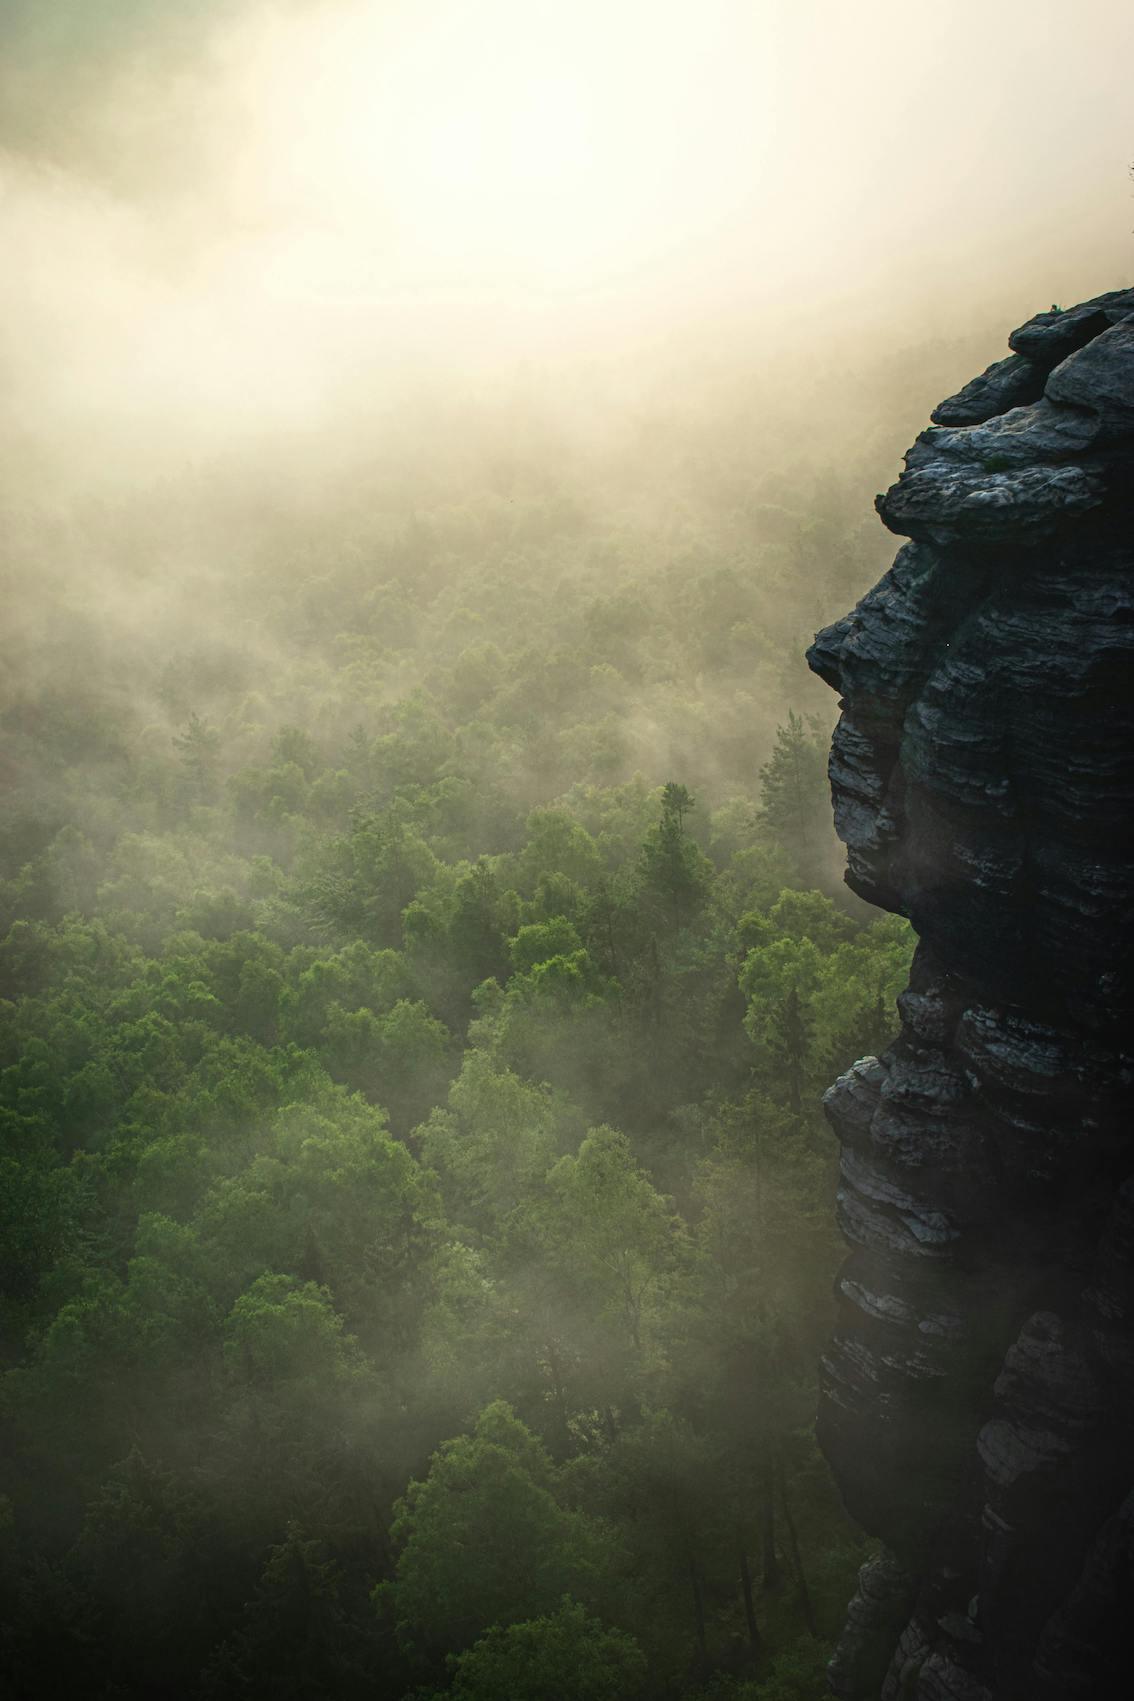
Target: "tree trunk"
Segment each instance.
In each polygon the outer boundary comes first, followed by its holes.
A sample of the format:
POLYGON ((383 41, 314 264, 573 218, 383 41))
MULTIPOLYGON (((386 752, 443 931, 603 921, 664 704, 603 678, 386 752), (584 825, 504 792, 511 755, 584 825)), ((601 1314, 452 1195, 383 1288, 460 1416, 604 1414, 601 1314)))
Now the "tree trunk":
POLYGON ((611 971, 615 978, 621 978, 614 936, 612 914, 612 910, 608 908, 606 914, 606 928, 608 949, 611 965, 611 971))
POLYGON ((761 1640, 754 1605, 752 1580, 744 1534, 738 1530, 737 1535, 738 1543, 739 1575, 750 1649, 754 1656, 759 1652, 761 1640))
POLYGON ((707 1646, 704 1607, 700 1577, 694 1556, 690 1555, 688 1564, 694 1612, 697 1646, 702 1661, 707 1661, 707 1646))
POLYGON ((777 1474, 789 1548, 797 1580, 799 1604, 806 1628, 813 1637, 817 1634, 814 1610, 803 1565, 796 1528, 788 1499, 785 1474, 781 1458, 777 1462, 777 1474))
POLYGON ((553 1404, 556 1411, 561 1434, 561 1443, 565 1458, 570 1455, 572 1448, 566 1393, 561 1372, 561 1364, 555 1341, 548 1341, 546 1345, 547 1361, 552 1383, 553 1404))
POLYGON ((773 1464, 770 1447, 766 1452, 761 1468, 761 1499, 760 1522, 762 1557, 762 1586, 765 1592, 772 1592, 779 1588, 782 1582, 782 1571, 776 1545, 773 1464))

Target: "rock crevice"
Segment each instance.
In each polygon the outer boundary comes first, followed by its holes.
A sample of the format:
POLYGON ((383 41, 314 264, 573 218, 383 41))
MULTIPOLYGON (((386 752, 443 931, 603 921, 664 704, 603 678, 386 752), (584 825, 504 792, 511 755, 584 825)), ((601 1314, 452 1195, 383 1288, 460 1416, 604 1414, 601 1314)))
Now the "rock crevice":
POLYGON ((839 1321, 822 1369, 819 1434, 851 1512, 888 1550, 865 1570, 830 1677, 844 1701, 1055 1701, 1116 1692, 1127 1670, 1134 1497, 1134 1168, 1130 1048, 1134 822, 1134 290, 1039 315, 1010 335, 1011 354, 940 405, 878 508, 885 525, 907 539, 888 574, 850 614, 816 637, 808 662, 843 698, 829 764, 837 829, 848 850, 847 881, 862 898, 910 917, 920 940, 896 1040, 884 1057, 857 1061, 824 1101, 841 1144, 840 1224, 852 1250, 838 1282, 839 1321))

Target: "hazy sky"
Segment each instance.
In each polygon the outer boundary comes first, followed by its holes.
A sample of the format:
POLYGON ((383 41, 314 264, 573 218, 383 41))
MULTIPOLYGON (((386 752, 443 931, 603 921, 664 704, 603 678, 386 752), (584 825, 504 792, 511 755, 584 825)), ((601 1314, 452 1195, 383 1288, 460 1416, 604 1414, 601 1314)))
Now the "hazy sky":
POLYGON ((343 417, 357 397, 392 399, 409 383, 468 384, 533 360, 548 374, 609 361, 646 367, 681 350, 831 345, 880 331, 903 341, 1080 297, 1133 280, 1134 7, 1129 0, 904 0, 261 0, 0 0, 0 131, 5 265, 0 299, 8 440, 31 452, 147 458, 343 417))

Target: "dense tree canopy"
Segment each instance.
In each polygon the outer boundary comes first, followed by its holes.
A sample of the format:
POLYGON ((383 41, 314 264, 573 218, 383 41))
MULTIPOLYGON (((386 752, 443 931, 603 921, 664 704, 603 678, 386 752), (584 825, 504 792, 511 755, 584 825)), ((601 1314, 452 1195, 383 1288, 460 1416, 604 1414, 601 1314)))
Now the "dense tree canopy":
POLYGON ((786 665, 811 615, 791 588, 837 534, 784 505, 760 522, 761 574, 746 567, 755 521, 712 535, 700 519, 652 545, 513 481, 510 494, 441 499, 340 547, 296 538, 285 577, 274 554, 224 591, 232 639, 98 650, 72 678, 33 668, 4 711, 14 798, 0 838, 0 1238, 3 1470, 0 1486, 1 1683, 12 1696, 441 1697, 464 1701, 631 1701, 632 1696, 810 1701, 862 1547, 840 1512, 810 1436, 815 1355, 830 1322, 832 1156, 816 1100, 834 1070, 886 1042, 910 947, 904 923, 874 919, 840 890, 808 683, 786 665))

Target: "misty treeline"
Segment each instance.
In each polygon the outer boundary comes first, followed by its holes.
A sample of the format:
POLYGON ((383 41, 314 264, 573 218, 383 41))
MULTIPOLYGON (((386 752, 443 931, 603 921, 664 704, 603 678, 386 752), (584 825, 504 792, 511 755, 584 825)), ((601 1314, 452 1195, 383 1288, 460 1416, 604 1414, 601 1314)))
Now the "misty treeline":
POLYGON ((584 497, 545 447, 490 445, 457 477, 440 447, 414 474, 361 479, 332 508, 229 488, 207 531, 194 519, 198 474, 133 504, 11 518, 21 643, 7 658, 4 712, 2 1173, 2 1683, 11 1696, 362 1697, 512 1701, 813 1697, 863 1549, 840 1509, 811 1437, 815 1365, 831 1316, 833 1156, 817 1099, 837 1071, 885 1042, 910 952, 905 924, 855 906, 841 887, 825 787, 826 707, 798 657, 810 631, 865 588, 882 552, 858 481, 780 467, 694 501, 670 489, 664 527, 584 497))

